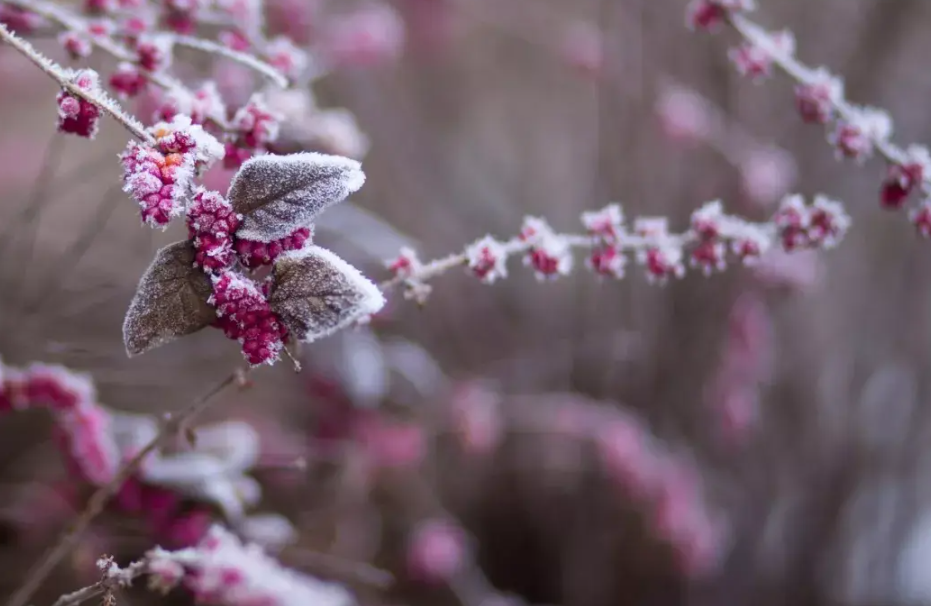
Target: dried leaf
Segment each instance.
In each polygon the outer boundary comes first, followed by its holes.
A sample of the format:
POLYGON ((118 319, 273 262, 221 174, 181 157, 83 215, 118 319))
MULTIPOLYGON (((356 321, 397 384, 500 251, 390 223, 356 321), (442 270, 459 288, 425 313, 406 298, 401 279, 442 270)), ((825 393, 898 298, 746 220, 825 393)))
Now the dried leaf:
POLYGON ((288 155, 262 155, 247 160, 233 178, 228 194, 235 211, 243 215, 244 219, 237 233, 238 237, 250 240, 268 242, 286 237, 299 228, 308 226, 326 208, 343 200, 361 187, 365 179, 360 163, 352 159, 316 153, 300 153, 288 155))
POLYGON ((277 260, 274 267, 274 289, 268 299, 272 308, 292 334, 299 340, 309 342, 330 334, 363 317, 379 311, 386 301, 378 287, 366 278, 356 269, 328 250, 315 246, 311 246, 304 249, 287 253, 277 260))
POLYGON ((159 250, 150 266, 143 275, 125 318, 123 327, 124 343, 129 356, 134 356, 155 348, 182 336, 194 333, 214 322, 216 318, 215 310, 206 302, 211 293, 211 283, 206 274, 194 267, 194 251, 190 241, 182 241, 167 246, 159 250))

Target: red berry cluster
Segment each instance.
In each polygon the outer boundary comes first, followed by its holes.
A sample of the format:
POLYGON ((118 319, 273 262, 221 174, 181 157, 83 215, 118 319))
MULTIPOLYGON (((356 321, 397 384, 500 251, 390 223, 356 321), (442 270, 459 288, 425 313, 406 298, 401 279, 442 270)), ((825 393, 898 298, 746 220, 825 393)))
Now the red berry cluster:
MULTIPOLYGON (((100 109, 93 103, 63 88, 57 96, 58 114, 58 131, 86 138, 93 138, 96 134, 99 127, 100 109)), ((96 94, 98 87, 98 81, 97 74, 91 70, 82 70, 72 74, 70 80, 77 88, 90 94, 96 94)))
POLYGON ((283 346, 287 331, 270 307, 265 296, 253 281, 234 272, 226 271, 213 277, 213 293, 208 302, 216 308, 219 319, 216 325, 222 329, 228 338, 240 341, 245 358, 253 365, 275 362, 283 346))

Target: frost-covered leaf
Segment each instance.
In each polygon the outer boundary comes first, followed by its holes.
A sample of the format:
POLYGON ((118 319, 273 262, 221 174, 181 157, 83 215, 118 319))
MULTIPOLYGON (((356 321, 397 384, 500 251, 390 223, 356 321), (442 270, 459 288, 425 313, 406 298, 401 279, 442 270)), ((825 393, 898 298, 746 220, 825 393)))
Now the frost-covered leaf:
POLYGON ((386 302, 378 287, 366 278, 356 269, 328 250, 315 246, 311 246, 304 249, 287 253, 277 260, 274 267, 274 288, 269 298, 269 302, 273 310, 293 335, 299 340, 309 342, 328 335, 363 317, 379 311, 386 302))
POLYGON ((249 240, 268 242, 286 237, 298 228, 307 226, 326 208, 343 200, 361 187, 365 179, 360 163, 349 158, 315 153, 300 153, 288 155, 262 155, 247 160, 233 178, 228 194, 235 211, 245 217, 236 236, 249 240))
POLYGON ((124 343, 129 356, 140 354, 183 336, 196 332, 212 323, 216 319, 215 310, 206 302, 211 293, 211 283, 206 274, 194 267, 194 249, 188 240, 166 246, 157 252, 154 260, 141 279, 135 295, 126 314, 123 326, 124 343))

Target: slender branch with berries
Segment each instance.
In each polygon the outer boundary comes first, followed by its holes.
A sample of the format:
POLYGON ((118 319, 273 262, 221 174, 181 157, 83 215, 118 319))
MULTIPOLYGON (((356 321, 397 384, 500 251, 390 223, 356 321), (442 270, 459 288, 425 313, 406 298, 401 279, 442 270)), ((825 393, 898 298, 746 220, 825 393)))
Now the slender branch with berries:
POLYGON ((715 32, 727 24, 743 38, 743 43, 730 51, 729 56, 740 74, 757 81, 772 76, 774 66, 795 81, 795 98, 797 110, 805 123, 825 125, 827 132, 827 140, 835 149, 837 157, 851 159, 861 164, 875 153, 887 162, 887 173, 880 187, 880 203, 883 208, 897 210, 904 207, 912 193, 919 192, 923 199, 909 212, 909 218, 921 236, 931 237, 931 154, 926 146, 913 145, 903 148, 892 142, 893 122, 887 112, 879 108, 855 105, 845 98, 843 80, 824 67, 812 68, 795 58, 796 40, 790 31, 769 32, 745 16, 757 7, 754 0, 693 0, 688 7, 687 22, 692 29, 715 32))
POLYGON ((746 264, 752 264, 774 247, 787 251, 831 248, 842 238, 850 224, 850 219, 839 203, 820 195, 808 206, 800 195, 785 196, 769 223, 753 223, 724 212, 720 201, 708 202, 692 214, 689 230, 679 233, 670 233, 666 219, 661 217, 643 217, 635 219, 631 227, 626 226, 621 206, 612 204, 598 211, 583 213, 581 219, 587 233, 582 235, 556 233, 542 218, 527 217, 517 237, 501 242, 488 235, 467 246, 464 251, 426 263, 421 262, 413 250, 405 249, 386 264, 394 276, 380 285, 384 290, 402 284, 407 297, 424 303, 430 291, 429 280, 456 267, 463 267, 482 281, 489 284, 507 276, 507 259, 522 254, 525 265, 530 266, 538 279, 545 280, 568 274, 574 266, 573 249, 587 250, 586 266, 598 276, 618 279, 624 277, 629 253, 642 265, 649 281, 659 283, 685 275, 685 262, 707 275, 724 269, 729 255, 746 264))

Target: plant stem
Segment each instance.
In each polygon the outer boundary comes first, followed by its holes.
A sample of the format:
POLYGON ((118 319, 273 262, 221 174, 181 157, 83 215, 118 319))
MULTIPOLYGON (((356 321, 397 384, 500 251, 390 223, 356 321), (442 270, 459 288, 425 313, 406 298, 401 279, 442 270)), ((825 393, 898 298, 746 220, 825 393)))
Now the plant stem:
POLYGON ((140 140, 149 144, 154 144, 152 137, 146 133, 143 126, 136 120, 122 110, 116 102, 108 97, 101 91, 89 91, 82 89, 72 82, 60 67, 37 51, 30 43, 12 33, 4 24, 0 22, 0 41, 5 42, 31 61, 70 94, 91 103, 109 115, 140 140))

